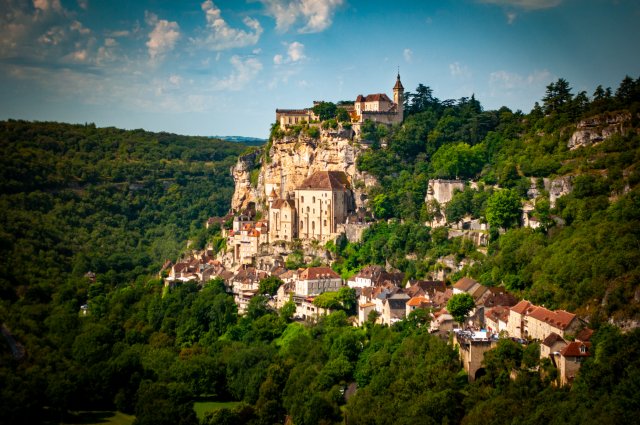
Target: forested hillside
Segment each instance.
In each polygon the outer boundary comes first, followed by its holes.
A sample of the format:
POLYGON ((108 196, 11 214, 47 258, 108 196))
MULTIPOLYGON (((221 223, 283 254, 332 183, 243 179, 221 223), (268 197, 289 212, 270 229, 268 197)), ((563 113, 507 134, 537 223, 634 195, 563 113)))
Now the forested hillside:
POLYGON ((409 114, 402 125, 390 129, 369 123, 362 138, 372 141, 372 147, 359 158, 359 168, 375 175, 381 183, 368 191, 371 207, 376 217, 403 220, 391 229, 385 224, 377 224, 367 232, 362 243, 342 247, 344 260, 335 267, 346 276, 368 263, 384 264, 386 260, 412 277, 422 278, 435 267, 438 256, 449 254, 479 260, 457 275, 469 274, 488 286, 503 285, 527 299, 550 307, 577 310, 597 321, 612 317, 636 319, 640 311, 637 296, 640 261, 640 213, 640 80, 626 77, 615 91, 598 86, 591 97, 584 92, 573 94, 569 83, 564 78, 550 84, 541 105, 536 104, 529 115, 503 107, 496 111, 485 111, 474 97, 442 101, 434 97, 432 90, 422 85, 407 95, 405 107, 409 114), (449 222, 454 223, 467 215, 491 224, 491 242, 487 256, 481 255, 469 244, 443 240, 443 229, 427 231, 419 226, 441 212, 424 201, 428 179, 436 178, 473 180, 479 182, 476 189, 469 187, 455 195, 444 211, 449 222), (586 126, 594 134, 613 121, 620 129, 597 143, 571 146, 572 134, 586 126), (539 229, 520 228, 520 201, 528 198, 533 183, 539 188, 533 215, 541 225, 539 229), (570 194, 560 197, 553 209, 542 183, 544 179, 565 178, 572 186, 570 194), (507 230, 501 237, 498 230, 507 230))
POLYGON ((381 184, 369 189, 368 198, 375 217, 381 219, 365 232, 362 242, 328 244, 338 271, 348 276, 368 264, 388 264, 420 279, 437 268, 436 259, 444 254, 476 262, 449 278, 469 274, 487 285, 503 285, 520 296, 545 305, 576 310, 594 329, 592 356, 585 361, 571 389, 553 387, 555 369, 539 359, 537 342, 524 347, 504 338, 485 358, 486 375, 470 385, 451 344, 427 332, 427 314, 413 314, 389 328, 370 322, 355 328, 347 317, 353 310, 337 311, 313 324, 295 322, 290 307, 274 312, 263 295, 252 298, 246 315, 239 317, 233 300, 218 278, 201 287, 189 282, 167 290, 154 275, 165 258, 176 258, 188 237, 199 247, 215 234, 201 229, 207 216, 226 214, 233 189, 229 169, 245 146, 201 138, 50 123, 2 122, 0 132, 0 274, 0 318, 11 334, 0 345, 0 423, 78 423, 77 411, 116 410, 136 416, 136 424, 274 424, 290 419, 296 425, 325 423, 386 424, 634 423, 640 413, 640 331, 623 331, 606 323, 610 319, 637 319, 640 257, 640 137, 640 80, 625 79, 617 90, 597 88, 592 96, 573 93, 564 79, 551 84, 545 97, 529 114, 512 110, 485 111, 475 97, 441 101, 423 84, 407 95, 405 123, 391 128, 366 124, 364 136, 372 146, 359 159, 358 167, 375 175, 381 184), (490 245, 484 251, 462 238, 448 238, 448 228, 431 229, 423 224, 439 212, 424 203, 427 180, 434 178, 466 178, 480 183, 456 194, 445 212, 449 220, 469 215, 491 223, 490 245), (539 229, 520 228, 519 208, 535 180, 571 175, 573 190, 551 207, 541 192, 534 213, 542 225, 539 229), (582 119, 627 115, 629 130, 592 145, 570 149, 567 144, 582 119), (197 417, 194 408, 214 401, 227 407, 197 417), (91 298, 90 314, 82 315, 79 307, 91 298), (89 269, 97 274, 95 281, 84 276, 89 269), (16 343, 25 349, 11 352, 16 343))
POLYGON ((234 143, 162 133, 151 133, 141 130, 127 131, 110 128, 99 129, 92 125, 75 125, 11 121, 0 123, 0 236, 1 288, 6 297, 15 299, 16 294, 46 301, 57 286, 65 283, 69 277, 80 277, 91 270, 109 287, 130 282, 142 274, 157 271, 164 259, 173 258, 182 250, 189 235, 202 245, 204 236, 199 234, 207 217, 227 214, 233 185, 228 169, 245 147, 234 143))

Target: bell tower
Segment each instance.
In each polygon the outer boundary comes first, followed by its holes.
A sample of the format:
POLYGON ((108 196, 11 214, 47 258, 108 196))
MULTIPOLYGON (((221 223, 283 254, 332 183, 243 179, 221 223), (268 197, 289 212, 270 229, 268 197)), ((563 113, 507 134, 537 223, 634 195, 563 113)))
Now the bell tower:
POLYGON ((399 72, 398 70, 397 78, 396 82, 393 88, 393 94, 394 102, 397 106, 397 112, 400 118, 400 122, 403 120, 404 88, 401 82, 399 72))

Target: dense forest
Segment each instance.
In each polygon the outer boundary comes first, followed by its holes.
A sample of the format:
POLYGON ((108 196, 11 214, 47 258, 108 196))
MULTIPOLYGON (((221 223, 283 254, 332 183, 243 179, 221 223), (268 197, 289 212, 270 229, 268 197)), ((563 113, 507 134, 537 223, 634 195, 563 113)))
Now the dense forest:
POLYGON ((570 389, 553 387, 554 370, 539 360, 537 343, 523 347, 505 338, 485 359, 486 375, 470 385, 450 343, 428 333, 424 315, 413 315, 390 327, 369 323, 359 329, 351 325, 348 311, 337 311, 310 325, 292 320, 290 309, 270 310, 265 296, 255 296, 242 317, 219 279, 205 285, 185 284, 167 291, 155 274, 165 258, 176 258, 189 238, 197 248, 216 235, 202 226, 206 217, 226 214, 234 184, 228 170, 246 146, 201 138, 50 123, 2 122, 0 133, 0 224, 0 317, 8 335, 0 346, 0 423, 79 423, 78 411, 118 411, 135 416, 135 424, 274 424, 289 418, 294 424, 481 423, 635 423, 640 412, 640 330, 623 332, 606 320, 638 318, 640 203, 640 147, 638 131, 614 136, 597 145, 571 150, 566 145, 579 120, 597 115, 630 113, 632 129, 640 128, 640 79, 625 78, 617 90, 597 88, 592 96, 571 93, 569 83, 562 79, 549 85, 545 98, 527 114, 507 108, 486 112, 475 97, 440 101, 426 85, 406 94, 407 117, 402 125, 389 128, 368 123, 363 135, 372 145, 359 159, 358 167, 375 175, 381 184, 368 190, 373 215, 383 220, 371 226, 360 243, 340 241, 328 247, 338 259, 333 267, 348 276, 367 264, 389 264, 413 277, 423 277, 436 266, 434 259, 445 254, 476 261, 462 271, 488 285, 503 285, 519 295, 548 306, 575 309, 596 329, 591 355, 570 389), (489 221, 493 229, 486 255, 461 238, 448 239, 446 228, 432 229, 423 225, 436 212, 423 202, 428 178, 472 178, 481 184, 457 193, 446 211, 448 219, 468 215, 489 221), (538 201, 535 212, 544 226, 535 230, 520 227, 509 210, 513 199, 522 200, 534 178, 572 175, 573 193, 559 199, 554 209, 538 201), (198 415, 193 408, 213 400, 223 407, 198 415), (92 301, 90 315, 80 314, 80 305, 92 301), (13 339, 25 350, 16 355, 13 339))

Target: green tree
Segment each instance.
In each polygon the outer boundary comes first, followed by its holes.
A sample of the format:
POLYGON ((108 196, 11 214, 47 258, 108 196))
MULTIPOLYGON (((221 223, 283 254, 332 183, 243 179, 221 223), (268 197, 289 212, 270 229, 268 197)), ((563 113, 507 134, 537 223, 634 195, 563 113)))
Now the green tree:
POLYGON ((357 305, 357 297, 355 289, 345 286, 339 289, 336 299, 340 302, 343 309, 350 315, 355 314, 357 305))
POLYGON ((521 214, 521 203, 518 194, 513 190, 501 190, 496 192, 487 200, 486 215, 486 219, 490 226, 497 228, 508 228, 516 225, 519 221, 521 214))
POLYGON ((462 293, 458 294, 454 294, 447 303, 447 310, 453 317, 457 322, 462 324, 471 310, 475 309, 475 302, 473 298, 470 294, 466 293, 462 293))
POLYGON ((268 295, 272 296, 276 294, 279 287, 284 283, 281 279, 276 276, 269 276, 259 281, 259 293, 268 295))
POLYGON ((312 109, 314 113, 319 117, 320 121, 324 121, 336 117, 337 108, 335 104, 331 102, 324 102, 324 101, 315 105, 312 109))

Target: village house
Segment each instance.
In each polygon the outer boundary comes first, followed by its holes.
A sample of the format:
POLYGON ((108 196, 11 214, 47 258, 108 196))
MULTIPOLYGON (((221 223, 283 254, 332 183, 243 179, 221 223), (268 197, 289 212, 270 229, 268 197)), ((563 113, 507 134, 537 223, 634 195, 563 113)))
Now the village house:
POLYGON ((268 199, 269 205, 269 240, 272 242, 279 240, 289 241, 297 236, 296 217, 296 209, 294 201, 290 199, 280 199, 273 187, 268 199))
POLYGON ((575 315, 575 314, 561 310, 551 311, 543 307, 538 307, 530 312, 525 320, 526 321, 525 328, 528 337, 532 339, 542 340, 551 333, 554 332, 564 338, 567 333, 572 333, 578 330, 580 324, 575 315))
POLYGON ((400 286, 404 278, 404 273, 398 272, 387 272, 382 266, 376 265, 368 265, 361 270, 347 282, 347 285, 352 288, 361 288, 377 286, 381 286, 387 283, 389 283, 395 286, 400 286))
POLYGON ((567 312, 563 310, 551 311, 543 307, 536 306, 528 301, 522 300, 510 309, 508 325, 508 335, 515 338, 525 338, 543 340, 551 333, 555 333, 564 338, 566 334, 578 331, 580 327, 580 323, 574 314, 567 312))
POLYGON ((341 277, 329 267, 310 267, 299 272, 295 281, 295 295, 302 296, 318 295, 325 292, 338 291, 342 285, 343 282, 341 277))
POLYGON ((376 311, 375 309, 376 305, 374 303, 370 302, 365 302, 367 303, 362 303, 358 305, 358 323, 361 327, 368 319, 369 315, 372 311, 376 311))
POLYGON ((569 343, 559 352, 558 367, 559 377, 561 386, 570 385, 573 381, 582 364, 591 354, 591 342, 574 341, 569 343))
POLYGON ((409 300, 409 296, 400 290, 395 293, 382 300, 382 311, 379 319, 381 324, 391 325, 405 318, 406 316, 406 305, 409 300))
POLYGON ((405 292, 412 297, 418 296, 422 296, 431 301, 433 300, 437 292, 444 293, 447 289, 446 285, 444 281, 429 281, 420 280, 416 281, 412 281, 408 282, 406 287, 405 292))
POLYGON ((567 343, 562 337, 557 334, 552 332, 541 342, 540 347, 540 359, 549 358, 555 362, 554 355, 559 353, 567 344, 567 343))
POLYGON ((507 332, 507 326, 509 318, 509 307, 505 306, 496 306, 491 308, 485 309, 484 314, 485 328, 490 332, 498 334, 502 332, 507 332))
POLYGON ((423 296, 415 296, 411 298, 406 302, 406 310, 405 315, 407 316, 413 311, 417 309, 426 309, 432 307, 433 305, 429 299, 423 296))
POLYGON ((233 263, 245 265, 253 264, 254 258, 258 253, 261 245, 268 243, 268 224, 264 220, 256 222, 245 220, 234 220, 234 228, 228 232, 227 242, 227 246, 230 250, 232 254, 232 259, 233 263))
POLYGON ((245 312, 250 300, 258 293, 260 281, 268 276, 266 272, 257 270, 253 267, 245 267, 238 271, 231 279, 228 289, 234 296, 234 300, 238 307, 238 312, 242 314, 245 312))

